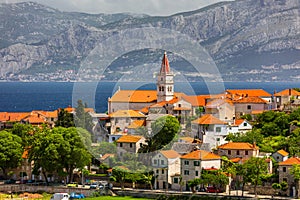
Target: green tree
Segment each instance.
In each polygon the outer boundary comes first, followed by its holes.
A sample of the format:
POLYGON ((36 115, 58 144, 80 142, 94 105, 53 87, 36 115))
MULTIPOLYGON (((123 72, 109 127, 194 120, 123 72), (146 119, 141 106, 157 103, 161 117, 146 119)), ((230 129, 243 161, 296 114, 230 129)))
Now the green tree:
POLYGON ((87 165, 90 164, 92 156, 91 155, 87 150, 83 142, 82 141, 80 136, 76 128, 73 127, 69 128, 65 128, 59 127, 53 129, 53 132, 57 132, 61 134, 66 142, 67 142, 69 147, 69 151, 67 152, 67 156, 63 156, 62 160, 65 168, 69 175, 69 180, 73 182, 73 173, 74 169, 79 168, 83 168, 87 165))
POLYGON ((78 104, 75 110, 74 122, 75 122, 76 127, 80 127, 85 129, 89 131, 91 133, 94 126, 91 115, 87 112, 86 113, 85 108, 88 106, 83 104, 82 100, 78 100, 77 104, 78 104))
POLYGON ((29 153, 29 160, 35 162, 34 169, 36 174, 41 168, 41 172, 44 176, 47 182, 47 175, 56 172, 59 174, 68 174, 70 182, 73 178, 73 170, 76 168, 82 169, 91 162, 91 156, 85 147, 75 127, 69 128, 57 127, 51 130, 51 129, 45 127, 39 131, 35 133, 34 137, 34 141, 31 145, 29 153))
POLYGON ((35 129, 32 125, 28 124, 15 123, 13 126, 13 128, 11 130, 12 134, 19 136, 22 140, 22 145, 25 149, 26 148, 30 145, 30 141, 35 131, 35 129))
POLYGON ((74 121, 74 117, 72 113, 70 113, 63 109, 60 109, 58 113, 58 119, 55 123, 55 126, 59 126, 67 128, 69 127, 73 127, 75 126, 74 121))
POLYGON ((170 143, 173 140, 180 130, 180 125, 178 121, 175 117, 171 116, 168 115, 157 119, 153 124, 151 124, 152 131, 151 135, 146 138, 146 143, 148 144, 141 147, 140 152, 145 153, 153 152, 161 149, 166 145, 170 143))
POLYGON ((117 148, 115 143, 103 142, 105 141, 101 142, 97 145, 98 146, 93 147, 93 154, 97 156, 101 155, 110 154, 116 154, 117 152, 117 148))
POLYGON ((297 193, 297 198, 300 198, 300 165, 296 164, 292 166, 291 173, 294 177, 296 187, 297 193))
POLYGON ((261 182, 261 179, 264 174, 267 174, 267 163, 266 163, 264 158, 252 157, 244 163, 244 166, 246 170, 245 178, 244 176, 246 182, 250 182, 253 186, 254 184, 254 191, 256 197, 257 195, 257 184, 258 186, 261 182))
POLYGON ((24 150, 22 146, 22 139, 18 136, 8 132, 4 131, 0 131, 0 167, 2 170, 5 177, 6 179, 7 175, 7 169, 16 167, 20 164, 22 159, 22 155, 24 150))
POLYGON ((112 172, 112 176, 110 177, 112 181, 119 182, 121 185, 121 189, 124 190, 124 186, 125 182, 128 177, 130 172, 126 167, 121 166, 117 166, 113 168, 112 172))
POLYGON ((299 156, 300 154, 300 128, 298 128, 294 130, 288 138, 287 141, 288 150, 291 156, 299 156))

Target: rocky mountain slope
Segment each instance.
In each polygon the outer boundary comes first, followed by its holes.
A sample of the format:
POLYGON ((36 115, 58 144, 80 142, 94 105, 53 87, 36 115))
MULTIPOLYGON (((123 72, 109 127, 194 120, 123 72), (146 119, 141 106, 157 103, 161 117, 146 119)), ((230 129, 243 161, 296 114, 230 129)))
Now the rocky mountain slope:
MULTIPOLYGON (((2 80, 27 80, 68 81, 77 79, 80 67, 97 47, 106 39, 118 34, 124 30, 129 29, 151 27, 176 31, 181 34, 185 34, 202 46, 214 60, 223 79, 229 81, 233 80, 262 81, 297 81, 300 76, 299 70, 300 66, 300 2, 296 0, 238 0, 233 2, 224 2, 190 12, 180 13, 166 17, 153 17, 145 15, 123 14, 115 14, 111 15, 103 14, 91 15, 93 14, 63 12, 35 3, 1 4, 0 9, 0 67, 0 75, 2 80)), ((163 49, 146 49, 141 51, 126 52, 114 61, 104 73, 96 67, 89 70, 83 80, 118 80, 122 76, 127 73, 130 68, 148 63, 159 63, 163 49)), ((170 52, 170 59, 172 67, 179 73, 186 75, 189 80, 200 80, 202 75, 199 71, 193 70, 189 62, 170 52)), ((145 72, 155 73, 153 65, 149 65, 145 72)), ((210 80, 215 80, 214 75, 210 75, 210 80)), ((126 80, 134 79, 129 75, 126 80)))

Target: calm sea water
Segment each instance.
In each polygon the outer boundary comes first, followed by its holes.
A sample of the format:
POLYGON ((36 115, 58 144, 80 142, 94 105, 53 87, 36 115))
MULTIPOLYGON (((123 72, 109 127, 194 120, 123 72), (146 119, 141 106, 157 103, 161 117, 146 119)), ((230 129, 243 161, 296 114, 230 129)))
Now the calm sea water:
MULTIPOLYGON (((88 83, 53 82, 0 82, 0 111, 17 112, 26 112, 34 110, 54 110, 58 108, 64 108, 70 106, 76 106, 77 99, 80 99, 87 103, 89 107, 93 107, 98 112, 105 112, 107 109, 107 101, 118 88, 125 89, 135 89, 152 90, 156 88, 155 83, 142 83, 138 82, 134 83, 120 83, 110 82, 88 83)), ((190 83, 175 83, 175 91, 179 92, 183 92, 189 95, 219 93, 224 91, 224 89, 248 89, 261 88, 272 94, 275 91, 280 91, 289 88, 300 88, 300 82, 235 82, 215 83, 194 82, 190 83)))

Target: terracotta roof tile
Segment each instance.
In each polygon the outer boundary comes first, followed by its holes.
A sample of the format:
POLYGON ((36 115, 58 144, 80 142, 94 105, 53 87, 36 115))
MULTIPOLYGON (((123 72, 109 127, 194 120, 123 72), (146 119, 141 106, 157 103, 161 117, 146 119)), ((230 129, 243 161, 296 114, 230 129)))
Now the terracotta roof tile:
POLYGON ((245 96, 246 95, 250 97, 255 97, 253 96, 262 97, 271 97, 272 95, 264 90, 262 89, 229 89, 225 91, 229 94, 235 95, 233 94, 243 95, 245 96))
POLYGON ((213 153, 207 151, 201 150, 196 150, 194 151, 193 151, 185 155, 181 156, 182 159, 201 160, 217 160, 221 159, 221 157, 213 153))
POLYGON ((157 91, 155 90, 119 90, 108 100, 111 102, 125 102, 146 103, 156 102, 157 98, 157 91))
POLYGON ((201 95, 197 96, 184 96, 183 99, 184 99, 190 103, 192 103, 190 104, 194 107, 201 107, 205 106, 206 102, 206 99, 210 97, 210 95, 201 95))
POLYGON ((201 117, 191 122, 194 124, 227 124, 226 122, 222 121, 219 119, 210 114, 206 114, 201 117))
POLYGON ((131 129, 135 129, 140 127, 145 126, 145 120, 136 120, 134 121, 126 128, 131 129))
POLYGON ((262 110, 254 110, 250 113, 254 115, 260 114, 266 111, 262 110))
POLYGON ((181 140, 189 143, 193 143, 194 139, 195 138, 189 137, 180 137, 179 139, 181 140))
POLYGON ((208 108, 216 108, 226 103, 231 104, 229 105, 234 105, 231 103, 233 102, 228 99, 215 99, 213 100, 208 102, 205 107, 208 108))
POLYGON ((145 117, 145 115, 137 111, 131 110, 119 110, 115 112, 108 115, 112 118, 121 117, 145 117))
POLYGON ((300 158, 296 157, 292 157, 284 161, 279 163, 279 165, 289 165, 300 164, 300 158))
POLYGON ((120 137, 117 141, 117 143, 136 143, 143 138, 142 136, 130 135, 124 135, 120 137))
POLYGON ((274 96, 300 96, 300 92, 297 91, 293 89, 286 89, 284 90, 274 94, 274 96))
POLYGON ((31 124, 41 124, 46 123, 45 119, 42 118, 37 116, 31 115, 23 119, 25 121, 31 124))
POLYGON ((247 122, 245 119, 236 119, 234 125, 240 126, 238 125, 240 125, 246 121, 247 122))
POLYGON ((24 150, 23 155, 22 153, 22 158, 25 159, 29 158, 28 157, 28 150, 24 150))
POLYGON ((253 97, 249 96, 247 97, 240 97, 236 99, 234 99, 231 101, 235 104, 236 103, 254 103, 263 104, 267 103, 267 101, 259 97, 255 97, 255 96, 253 97))
POLYGON ((288 156, 289 154, 289 153, 282 149, 280 150, 278 150, 277 153, 281 154, 283 156, 288 156))
POLYGON ((166 150, 164 151, 160 151, 162 155, 164 155, 166 158, 171 159, 177 158, 180 157, 180 154, 177 152, 173 150, 166 150))
POLYGON ((258 146, 248 143, 242 142, 231 142, 224 144, 217 147, 219 149, 235 149, 248 150, 259 149, 258 146))
POLYGON ((176 107, 172 110, 177 111, 186 111, 191 110, 191 108, 183 107, 176 107))
POLYGON ((108 154, 108 153, 104 155, 99 159, 103 161, 106 159, 110 157, 114 157, 116 155, 112 154, 108 154))

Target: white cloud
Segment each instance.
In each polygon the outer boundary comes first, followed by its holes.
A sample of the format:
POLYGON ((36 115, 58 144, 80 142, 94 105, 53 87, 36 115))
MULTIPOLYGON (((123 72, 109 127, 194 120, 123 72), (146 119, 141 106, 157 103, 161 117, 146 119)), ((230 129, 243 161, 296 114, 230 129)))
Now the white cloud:
POLYGON ((63 11, 74 11, 92 13, 117 13, 121 12, 142 13, 152 15, 169 15, 181 12, 195 10, 208 5, 222 1, 220 0, 48 0, 0 0, 0 2, 4 3, 8 3, 26 1, 35 1, 39 3, 53 7, 63 11))

